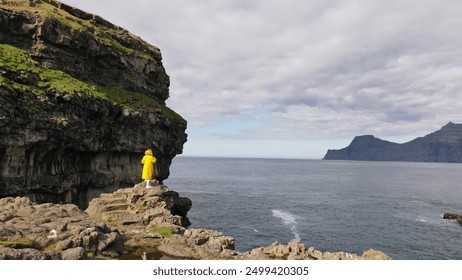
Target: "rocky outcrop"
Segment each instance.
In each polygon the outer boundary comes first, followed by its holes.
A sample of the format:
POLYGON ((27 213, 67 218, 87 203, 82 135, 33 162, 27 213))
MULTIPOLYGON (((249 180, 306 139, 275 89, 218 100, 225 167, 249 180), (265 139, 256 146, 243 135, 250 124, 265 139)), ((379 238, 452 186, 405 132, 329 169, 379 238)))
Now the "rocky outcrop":
MULTIPOLYGON (((106 193, 92 200, 85 212, 91 217, 108 223, 117 227, 121 233, 125 235, 128 240, 126 244, 136 249, 141 248, 145 251, 152 251, 153 248, 165 255, 176 258, 195 259, 203 259, 220 256, 223 250, 234 250, 234 239, 216 231, 201 229, 186 229, 190 224, 187 214, 192 204, 190 199, 179 196, 177 192, 173 191, 166 186, 157 184, 148 189, 144 182, 131 188, 121 189, 113 193, 106 193)), ((138 259, 142 258, 140 253, 138 259)))
POLYGON ((254 249, 237 257, 238 259, 261 260, 279 259, 284 260, 388 260, 391 258, 382 252, 371 249, 365 252, 360 256, 351 253, 341 252, 322 252, 312 247, 306 248, 304 244, 298 240, 294 240, 286 244, 280 244, 278 241, 266 247, 262 247, 254 249))
POLYGON ((182 152, 183 145, 186 141, 186 121, 165 106, 165 100, 168 96, 169 79, 162 65, 160 51, 127 31, 95 16, 52 0, 0 1, 0 197, 13 196, 26 196, 37 202, 74 203, 85 209, 92 198, 103 192, 113 191, 119 188, 133 186, 141 174, 140 160, 146 148, 151 148, 158 160, 156 167, 156 179, 161 182, 169 176, 169 167, 174 156, 182 152))
POLYGON ((192 205, 190 198, 180 197, 178 193, 170 189, 166 186, 157 184, 151 188, 147 188, 144 182, 131 188, 120 189, 113 193, 105 193, 100 195, 100 197, 93 199, 85 211, 90 217, 117 225, 121 225, 120 230, 124 232, 142 231, 160 225, 164 225, 172 228, 185 227, 190 225, 189 219, 186 216, 192 205))
POLYGON ((58 260, 62 259, 57 252, 50 251, 45 252, 34 249, 27 248, 23 249, 17 249, 6 247, 0 246, 0 260, 58 260))
POLYGON ((178 234, 174 234, 171 238, 165 239, 161 242, 157 249, 161 252, 172 257, 184 259, 233 259, 240 254, 234 250, 234 238, 217 231, 204 229, 189 229, 191 230, 186 230, 178 234))
POLYGON ((461 226, 462 224, 462 215, 450 213, 444 213, 443 218, 444 219, 452 220, 456 220, 461 226))
MULTIPOLYGON (((234 248, 234 239, 219 232, 205 229, 186 229, 190 224, 187 214, 193 204, 189 198, 180 197, 178 193, 161 184, 156 184, 151 188, 147 188, 144 182, 131 188, 121 189, 111 193, 101 194, 99 198, 93 199, 85 212, 91 217, 116 226, 121 233, 125 235, 128 240, 125 244, 137 249, 142 247, 144 251, 151 251, 155 247, 157 251, 174 258, 201 259, 219 258, 230 253, 234 248)), ((141 259, 141 254, 137 257, 141 259)))
POLYGON ((156 249, 159 244, 173 236, 182 236, 190 222, 186 216, 191 206, 191 200, 183 197, 163 185, 158 184, 152 188, 147 188, 144 182, 131 188, 121 189, 112 193, 101 194, 99 198, 94 198, 85 212, 72 204, 53 204, 49 203, 41 204, 32 203, 27 197, 6 198, 0 199, 0 259, 56 259, 121 258, 128 253, 133 254, 137 248, 144 247, 148 251, 156 249))
POLYGON ((80 259, 109 257, 114 258, 126 253, 128 249, 123 246, 123 239, 117 228, 111 227, 100 221, 92 219, 73 204, 65 204, 61 205, 48 203, 44 204, 35 204, 25 197, 12 197, 0 199, 0 259, 80 259))
POLYGON ((293 240, 287 244, 283 244, 276 242, 266 247, 259 247, 247 252, 238 252, 234 250, 234 239, 219 232, 215 231, 200 229, 194 229, 192 230, 187 230, 182 234, 176 234, 170 238, 165 240, 159 245, 158 250, 166 254, 177 258, 196 259, 224 259, 247 260, 390 260, 390 257, 380 251, 371 249, 365 252, 361 255, 343 252, 322 252, 313 247, 308 248, 299 240, 293 240))
POLYGON ((355 137, 348 147, 338 150, 328 150, 324 158, 328 160, 358 160, 381 161, 403 161, 426 162, 445 162, 458 163, 462 162, 462 124, 448 123, 439 130, 423 137, 417 138, 409 142, 403 144, 399 144, 379 139, 371 135, 359 136, 355 137))

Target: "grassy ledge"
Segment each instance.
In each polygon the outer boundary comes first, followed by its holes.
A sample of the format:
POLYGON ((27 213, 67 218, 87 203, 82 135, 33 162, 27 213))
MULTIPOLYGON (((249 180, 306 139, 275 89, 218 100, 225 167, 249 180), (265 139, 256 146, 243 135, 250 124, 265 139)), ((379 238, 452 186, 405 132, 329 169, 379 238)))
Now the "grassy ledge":
POLYGON ((29 56, 25 51, 9 45, 0 44, 0 87, 5 87, 10 90, 14 91, 19 90, 26 90, 34 93, 40 97, 44 97, 46 92, 56 92, 65 93, 71 97, 85 97, 98 99, 107 101, 113 105, 144 113, 160 110, 167 119, 174 120, 184 120, 181 116, 166 106, 159 103, 155 100, 143 94, 116 87, 98 85, 93 83, 78 80, 67 74, 61 71, 49 69, 40 65, 29 56))

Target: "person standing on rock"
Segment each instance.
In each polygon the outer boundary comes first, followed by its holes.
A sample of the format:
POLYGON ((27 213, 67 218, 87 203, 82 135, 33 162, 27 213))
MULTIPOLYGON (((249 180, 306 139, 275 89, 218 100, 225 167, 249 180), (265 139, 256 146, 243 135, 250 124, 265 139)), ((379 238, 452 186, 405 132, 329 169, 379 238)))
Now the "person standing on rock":
POLYGON ((143 165, 142 174, 142 179, 143 179, 147 182, 146 187, 147 188, 152 188, 152 186, 150 186, 150 181, 153 177, 154 173, 154 165, 157 161, 155 157, 154 157, 151 149, 145 150, 145 154, 141 161, 143 165))

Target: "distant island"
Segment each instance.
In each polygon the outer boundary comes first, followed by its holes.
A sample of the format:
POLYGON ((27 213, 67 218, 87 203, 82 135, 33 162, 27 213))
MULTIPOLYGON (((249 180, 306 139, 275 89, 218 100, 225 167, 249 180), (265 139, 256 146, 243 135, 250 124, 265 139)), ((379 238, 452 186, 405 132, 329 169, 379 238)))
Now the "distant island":
POLYGON ((371 135, 358 136, 353 139, 349 146, 339 150, 328 150, 324 158, 326 160, 354 160, 377 161, 402 161, 425 162, 437 162, 462 163, 462 124, 457 124, 450 122, 438 130, 423 137, 419 137, 406 143, 400 144, 382 140, 371 135))

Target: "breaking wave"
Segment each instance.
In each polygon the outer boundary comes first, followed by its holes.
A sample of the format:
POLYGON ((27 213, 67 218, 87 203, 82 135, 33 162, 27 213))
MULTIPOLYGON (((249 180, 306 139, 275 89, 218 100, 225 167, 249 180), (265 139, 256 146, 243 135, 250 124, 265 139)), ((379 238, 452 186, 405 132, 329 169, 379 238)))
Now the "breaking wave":
POLYGON ((290 229, 293 235, 294 235, 294 239, 300 239, 300 235, 297 227, 298 223, 297 220, 301 218, 300 217, 289 212, 277 209, 272 209, 272 216, 278 218, 280 218, 284 224, 290 226, 290 229))

